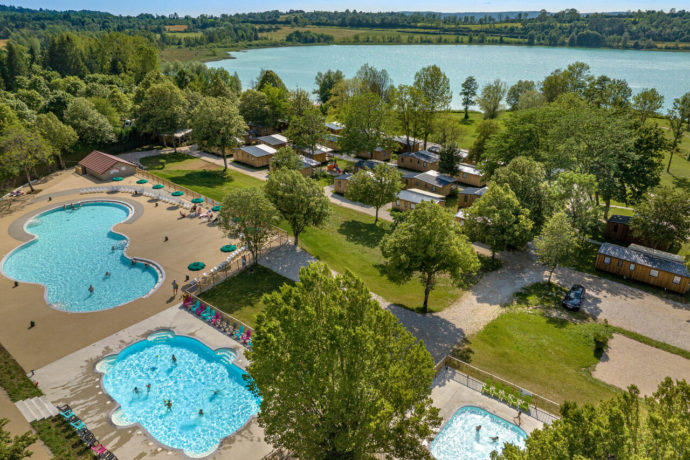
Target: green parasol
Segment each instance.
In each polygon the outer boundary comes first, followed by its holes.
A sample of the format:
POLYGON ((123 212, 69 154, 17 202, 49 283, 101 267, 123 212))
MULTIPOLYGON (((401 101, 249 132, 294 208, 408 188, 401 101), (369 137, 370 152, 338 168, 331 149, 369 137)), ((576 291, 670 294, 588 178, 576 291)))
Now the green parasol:
POLYGON ((160 189, 164 188, 164 185, 162 184, 157 184, 152 187, 154 189, 160 189))
POLYGON ((205 264, 202 262, 197 261, 188 265, 188 270, 193 271, 197 271, 201 270, 205 268, 205 264))
POLYGON ((113 177, 112 180, 113 181, 121 181, 125 178, 118 176, 117 177, 113 177))
POLYGON ((175 191, 170 194, 173 196, 180 196, 184 195, 184 192, 182 191, 175 191))
POLYGON ((225 245, 220 248, 221 251, 224 252, 232 252, 236 250, 237 249, 236 245, 228 244, 230 245, 225 245))
POLYGON ((191 202, 196 204, 203 203, 205 200, 202 198, 195 198, 191 200, 191 202))
POLYGON ((148 180, 146 179, 140 179, 135 182, 138 184, 143 184, 148 183, 148 180))

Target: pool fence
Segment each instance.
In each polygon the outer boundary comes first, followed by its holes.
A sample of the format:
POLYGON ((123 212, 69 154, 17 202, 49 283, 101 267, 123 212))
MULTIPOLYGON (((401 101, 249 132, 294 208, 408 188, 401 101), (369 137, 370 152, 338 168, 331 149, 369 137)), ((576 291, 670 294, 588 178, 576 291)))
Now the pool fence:
POLYGON ((434 381, 452 380, 480 393, 484 394, 482 390, 487 381, 500 382, 503 386, 519 391, 520 395, 531 397, 530 412, 526 414, 546 424, 550 424, 561 417, 554 415, 560 413, 560 405, 553 401, 537 394, 535 394, 519 386, 500 377, 476 367, 449 355, 448 355, 436 365, 437 374, 434 381))

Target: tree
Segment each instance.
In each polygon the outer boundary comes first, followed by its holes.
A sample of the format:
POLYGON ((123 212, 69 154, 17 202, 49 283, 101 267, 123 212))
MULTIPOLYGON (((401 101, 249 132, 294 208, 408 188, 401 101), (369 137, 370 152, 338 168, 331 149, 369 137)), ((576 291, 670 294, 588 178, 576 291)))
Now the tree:
POLYGON ((550 269, 549 274, 548 283, 551 283, 552 274, 557 267, 566 263, 570 260, 574 251, 578 245, 577 234, 568 217, 564 212, 558 212, 547 220, 541 232, 535 240, 536 255, 539 262, 545 265, 550 269))
POLYGON ((269 121, 269 115, 268 98, 263 92, 249 89, 242 93, 240 100, 239 107, 240 113, 247 123, 263 126, 267 126, 269 121))
POLYGON ((428 459, 429 453, 423 442, 432 439, 441 421, 430 397, 430 391, 435 373, 433 359, 423 345, 401 325, 393 315, 379 306, 361 280, 348 271, 334 277, 324 264, 316 263, 301 269, 299 282, 264 297, 265 311, 259 314, 248 369, 252 377, 249 388, 262 398, 258 421, 265 430, 267 441, 273 446, 285 448, 301 459, 364 459, 376 457, 416 459, 428 459))
POLYGON ((516 109, 519 110, 524 110, 533 108, 541 106, 545 103, 545 99, 541 92, 535 89, 526 91, 520 95, 516 109))
POLYGON ((494 253, 511 248, 521 248, 531 239, 533 223, 529 218, 529 211, 521 206, 514 192, 506 185, 492 184, 480 200, 475 201, 465 212, 464 227, 466 234, 475 241, 481 241, 488 245, 492 252, 492 259, 496 258, 494 253))
POLYGON ((687 130, 690 130, 690 92, 688 92, 679 98, 674 99, 674 103, 673 106, 675 111, 677 111, 679 117, 685 122, 687 130))
POLYGON ((308 92, 302 89, 296 89, 288 92, 287 97, 288 101, 287 110, 287 115, 290 121, 291 119, 303 116, 306 112, 315 108, 313 101, 312 101, 308 92))
POLYGON ((388 72, 384 69, 379 70, 365 63, 357 72, 355 78, 360 87, 358 92, 363 93, 370 92, 377 95, 384 100, 388 99, 392 83, 388 72))
POLYGON ((260 91, 266 95, 267 118, 266 121, 268 126, 272 128, 277 128, 280 122, 285 121, 288 115, 288 103, 287 92, 285 89, 279 88, 269 85, 265 85, 260 91))
POLYGON ((95 107, 91 102, 84 98, 79 97, 72 100, 65 110, 64 117, 64 121, 74 129, 82 143, 89 145, 95 145, 109 143, 115 141, 116 137, 112 126, 105 116, 98 112, 95 107))
POLYGON ((314 90, 314 94, 318 95, 319 100, 323 108, 328 103, 332 95, 332 90, 336 84, 345 79, 342 71, 338 70, 334 71, 330 69, 324 73, 318 72, 315 78, 315 83, 318 89, 314 90))
POLYGON ((439 114, 435 119, 432 127, 431 140, 444 146, 452 143, 456 143, 463 133, 463 129, 457 119, 448 112, 439 114))
POLYGON ((400 85, 391 89, 391 97, 395 117, 400 131, 404 133, 408 146, 410 143, 410 138, 416 137, 419 127, 419 114, 422 96, 421 90, 415 86, 407 85, 400 85))
POLYGON ((10 106, 4 103, 0 102, 0 134, 2 134, 6 128, 15 124, 19 123, 19 119, 14 111, 10 106))
POLYGON ((0 418, 0 459, 7 460, 20 460, 32 457, 32 452, 27 448, 37 440, 37 436, 30 431, 28 431, 20 436, 16 436, 12 437, 9 432, 4 429, 4 426, 8 424, 9 420, 5 418, 0 418))
POLYGON ((227 150, 239 146, 242 138, 246 135, 247 127, 239 112, 236 100, 223 98, 204 97, 191 113, 190 120, 190 125, 192 129, 192 135, 195 141, 206 147, 218 149, 223 156, 224 170, 227 170, 227 150))
POLYGON ((74 129, 70 126, 64 124, 51 112, 43 114, 38 114, 36 121, 36 127, 41 136, 52 145, 58 157, 60 167, 64 169, 66 166, 62 154, 67 152, 77 141, 78 137, 74 129))
POLYGON ((403 187, 401 177, 401 173, 396 169, 384 164, 380 164, 372 171, 360 170, 351 177, 346 192, 346 198, 352 201, 364 203, 375 208, 375 225, 378 221, 379 209, 386 204, 394 201, 398 193, 403 187))
POLYGON ((501 454, 491 456, 495 460, 564 459, 645 459, 649 458, 678 459, 687 459, 687 440, 690 435, 690 421, 687 416, 687 408, 690 403, 690 385, 683 380, 675 382, 668 376, 658 387, 655 393, 642 399, 639 390, 633 384, 624 392, 595 406, 589 403, 578 406, 570 401, 561 405, 561 419, 532 432, 526 441, 524 450, 509 444, 501 454), (643 401, 645 409, 640 406, 643 401))
POLYGON ((5 171, 14 176, 24 172, 26 178, 29 186, 32 192, 35 191, 31 182, 31 172, 35 166, 41 163, 50 163, 54 150, 52 146, 36 132, 28 129, 21 125, 15 124, 5 129, 4 133, 0 139, 0 163, 5 171))
POLYGON ((481 95, 477 100, 478 103, 484 113, 484 119, 495 119, 502 107, 501 103, 506 93, 507 89, 506 83, 498 79, 493 82, 487 84, 483 87, 481 95))
POLYGON ((453 176, 457 174, 460 161, 460 152, 455 142, 450 142, 442 147, 439 154, 439 170, 441 173, 453 176))
POLYGON ((476 128, 477 136, 469 150, 468 159, 476 163, 482 162, 486 148, 487 141, 494 135, 500 132, 501 128, 499 123, 497 121, 488 119, 490 120, 482 120, 476 128))
POLYGON ((294 146, 298 148, 303 148, 310 152, 315 152, 317 144, 322 141, 328 132, 324 123, 323 117, 320 111, 312 106, 304 111, 302 115, 296 116, 291 119, 290 124, 285 133, 287 137, 291 140, 294 146))
POLYGON ((475 98, 477 94, 478 88, 478 84, 474 76, 468 76, 462 84, 460 94, 462 98, 462 103, 464 107, 464 119, 466 120, 469 118, 468 111, 469 106, 475 103, 475 98))
POLYGON ((325 195, 322 187, 315 181, 305 177, 298 171, 285 168, 278 168, 273 171, 265 185, 264 191, 266 195, 290 226, 294 236, 294 245, 298 246, 299 235, 308 226, 321 226, 326 220, 330 213, 329 200, 325 195))
POLYGON ((385 147, 388 142, 386 133, 392 131, 392 113, 389 104, 375 93, 368 92, 352 96, 343 108, 341 114, 345 125, 340 143, 341 147, 344 151, 355 153, 364 152, 371 152, 379 146, 385 147))
POLYGON ((285 85, 278 75, 274 71, 270 70, 262 70, 256 85, 256 91, 263 91, 267 86, 271 86, 282 90, 287 92, 287 89, 285 85))
POLYGON ((479 261, 473 246, 455 223, 452 215, 440 206, 432 202, 426 201, 417 205, 402 221, 397 224, 392 232, 384 236, 381 245, 381 251, 386 261, 386 265, 393 278, 401 281, 410 279, 416 273, 424 287, 424 295, 423 312, 428 312, 428 298, 438 276, 442 273, 447 273, 455 282, 460 282, 463 276, 475 273, 479 267, 479 261))
POLYGON ((517 110, 520 99, 525 93, 536 90, 536 86, 534 81, 528 80, 520 80, 512 86, 511 86, 507 93, 506 100, 512 110, 517 110))
POLYGON ((421 104, 418 109, 419 119, 419 126, 424 142, 424 149, 426 149, 428 137, 432 129, 432 124, 437 113, 447 109, 452 99, 452 94, 448 77, 443 73, 437 65, 432 65, 421 69, 415 74, 414 85, 421 93, 421 104))
POLYGON ((656 115, 659 110, 663 107, 664 96, 658 93, 657 89, 651 88, 645 88, 633 97, 633 107, 637 112, 643 124, 648 118, 656 115))
POLYGON ((516 157, 507 165, 496 170, 492 178, 495 183, 509 186, 516 196, 521 206, 529 211, 529 216, 534 225, 534 231, 539 231, 549 215, 551 211, 550 194, 543 165, 537 161, 524 157, 516 157))
POLYGON ((676 244, 681 246, 690 236, 690 195, 684 189, 667 186, 662 186, 655 189, 650 193, 636 206, 634 215, 630 223, 630 228, 636 238, 655 248, 661 248, 676 244))
POLYGON ((156 137, 162 134, 173 134, 184 127, 186 100, 183 92, 169 80, 162 81, 164 82, 154 84, 146 91, 142 100, 136 109, 136 124, 139 131, 146 134, 156 137))
POLYGON ((553 102, 562 94, 569 93, 573 93, 582 98, 586 89, 592 79, 589 66, 582 62, 575 62, 567 67, 565 70, 561 69, 557 69, 544 79, 541 85, 541 89, 544 96, 548 102, 553 102))
POLYGON ((596 178, 590 174, 585 174, 568 171, 563 171, 558 177, 551 189, 552 198, 556 209, 562 209, 570 219, 572 227, 576 229, 581 240, 583 240, 592 234, 596 228, 599 218, 601 212, 593 197, 596 190, 596 178))
POLYGON ((277 151, 271 159, 271 165, 273 170, 284 168, 299 171, 303 168, 303 162, 291 147, 284 146, 278 149, 277 151))
POLYGON ((684 133, 684 129, 683 125, 684 121, 682 110, 680 106, 680 99, 676 98, 674 101, 673 109, 669 110, 668 115, 670 130, 672 135, 671 142, 668 144, 669 158, 667 165, 666 172, 670 174, 670 168, 673 158, 675 152, 680 150, 680 146, 684 133))
POLYGON ((239 238, 241 242, 250 252, 253 257, 253 264, 257 264, 260 256, 265 245, 274 234, 274 227, 279 221, 278 211, 259 188, 245 188, 232 190, 229 194, 224 197, 220 215, 221 230, 233 237, 239 238))

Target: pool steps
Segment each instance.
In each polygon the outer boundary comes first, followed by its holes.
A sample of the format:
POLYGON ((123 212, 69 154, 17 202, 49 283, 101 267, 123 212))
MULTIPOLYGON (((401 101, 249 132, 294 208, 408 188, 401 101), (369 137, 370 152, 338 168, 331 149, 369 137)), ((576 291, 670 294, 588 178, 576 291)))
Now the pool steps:
POLYGON ((215 351, 216 355, 218 356, 221 361, 227 364, 233 364, 237 356, 237 352, 235 350, 227 348, 222 348, 215 351))
POLYGON ((41 396, 16 402, 15 405, 29 423, 38 420, 42 420, 57 415, 59 413, 55 405, 51 404, 45 396, 41 396))

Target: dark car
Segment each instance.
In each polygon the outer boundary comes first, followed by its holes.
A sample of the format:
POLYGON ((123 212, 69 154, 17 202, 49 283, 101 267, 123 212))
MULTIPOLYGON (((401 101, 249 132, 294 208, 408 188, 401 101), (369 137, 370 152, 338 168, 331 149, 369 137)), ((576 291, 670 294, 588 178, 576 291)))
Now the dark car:
POLYGON ((562 306, 568 309, 575 310, 579 310, 582 304, 584 298, 585 292, 585 288, 578 284, 574 284, 570 289, 562 301, 562 306))

